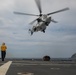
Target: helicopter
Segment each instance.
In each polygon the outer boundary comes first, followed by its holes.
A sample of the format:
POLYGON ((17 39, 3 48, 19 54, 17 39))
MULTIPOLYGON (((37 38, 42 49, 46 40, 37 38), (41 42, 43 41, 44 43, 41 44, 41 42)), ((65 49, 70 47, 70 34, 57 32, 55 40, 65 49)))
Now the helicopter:
POLYGON ((57 21, 56 21, 53 19, 52 19, 50 15, 54 14, 68 10, 70 9, 67 7, 57 11, 46 14, 42 14, 41 4, 40 0, 35 0, 37 6, 39 11, 39 15, 33 14, 24 13, 20 12, 14 12, 14 14, 25 15, 33 16, 37 16, 39 18, 37 18, 33 21, 30 23, 28 23, 34 26, 32 26, 31 30, 30 28, 29 30, 32 36, 34 32, 36 32, 40 31, 44 33, 45 33, 45 31, 47 27, 47 25, 48 27, 51 22, 57 23, 57 21), (33 25, 34 24, 34 22, 36 22, 37 20, 37 24, 33 25))

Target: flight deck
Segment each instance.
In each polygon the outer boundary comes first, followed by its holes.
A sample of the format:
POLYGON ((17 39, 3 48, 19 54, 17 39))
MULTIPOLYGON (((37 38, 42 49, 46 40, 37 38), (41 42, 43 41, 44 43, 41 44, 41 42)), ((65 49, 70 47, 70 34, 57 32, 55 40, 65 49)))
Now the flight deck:
MULTIPOLYGON (((76 62, 72 61, 71 62, 69 61, 65 62, 67 61, 62 62, 64 61, 58 63, 58 60, 57 62, 55 61, 56 62, 52 61, 39 61, 35 60, 37 61, 33 60, 34 61, 30 60, 10 60, 12 61, 8 60, 5 60, 4 62, 0 60, 0 66, 1 66, 7 63, 9 64, 10 61, 11 63, 8 70, 7 71, 5 75, 76 75, 76 62)), ((6 70, 6 67, 5 68, 6 70)))

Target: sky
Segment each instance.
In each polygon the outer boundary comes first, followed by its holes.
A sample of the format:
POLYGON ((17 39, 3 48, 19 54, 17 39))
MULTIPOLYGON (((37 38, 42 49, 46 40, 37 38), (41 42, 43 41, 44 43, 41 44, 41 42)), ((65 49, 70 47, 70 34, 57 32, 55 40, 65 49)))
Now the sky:
MULTIPOLYGON (((28 29, 32 26, 28 24, 38 17, 33 16, 21 15, 17 15, 13 13, 14 11, 26 13, 35 14, 39 14, 39 13, 38 9, 34 0, 0 0, 0 47, 2 43, 5 42, 7 46, 7 53, 6 58, 43 58, 43 56, 48 55, 52 58, 67 58, 71 57, 75 52, 76 54, 76 0, 41 0, 42 12, 44 14, 46 14, 52 12, 68 7, 70 8, 70 10, 58 13, 51 15, 50 16, 55 20, 59 22, 57 23, 53 23, 51 22, 47 28, 45 33, 39 32, 34 33, 31 37, 28 31, 28 29)), ((1 52, 0 54, 1 56, 1 52)))

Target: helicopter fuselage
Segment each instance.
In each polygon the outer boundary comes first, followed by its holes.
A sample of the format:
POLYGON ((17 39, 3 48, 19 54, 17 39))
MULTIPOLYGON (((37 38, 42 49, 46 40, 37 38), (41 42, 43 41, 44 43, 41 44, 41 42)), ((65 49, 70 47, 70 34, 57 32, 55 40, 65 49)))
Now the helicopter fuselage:
POLYGON ((44 15, 41 17, 40 18, 42 21, 33 26, 31 30, 30 28, 29 31, 31 31, 31 35, 34 33, 32 32, 36 32, 40 31, 45 33, 46 27, 50 24, 51 20, 51 17, 46 17, 48 16, 44 15))

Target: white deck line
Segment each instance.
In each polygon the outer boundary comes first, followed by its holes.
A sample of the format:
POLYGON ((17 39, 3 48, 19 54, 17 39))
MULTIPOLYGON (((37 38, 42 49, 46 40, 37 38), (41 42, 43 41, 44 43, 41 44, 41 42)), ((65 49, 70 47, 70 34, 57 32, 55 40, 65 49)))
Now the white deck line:
POLYGON ((7 72, 12 62, 13 61, 10 61, 4 64, 5 65, 0 66, 0 75, 6 75, 7 72))

